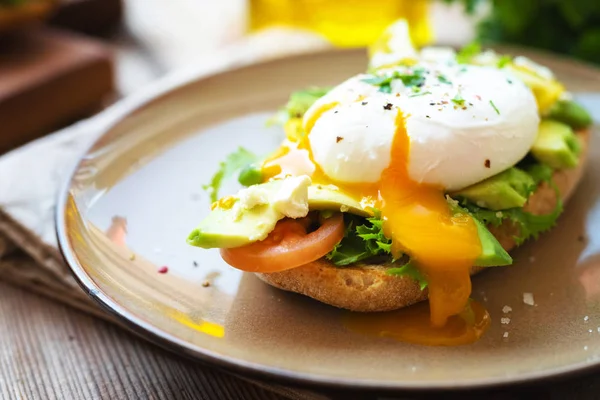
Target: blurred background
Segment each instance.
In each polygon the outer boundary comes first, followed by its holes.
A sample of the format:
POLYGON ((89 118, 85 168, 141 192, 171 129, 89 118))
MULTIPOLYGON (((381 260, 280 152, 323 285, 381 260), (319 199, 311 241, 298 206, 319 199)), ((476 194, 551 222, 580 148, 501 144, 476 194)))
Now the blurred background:
POLYGON ((388 24, 401 17, 410 22, 412 38, 417 47, 434 43, 460 46, 472 41, 513 43, 552 51, 593 63, 600 63, 600 0, 369 0, 219 0, 0 0, 0 121, 0 153, 50 132, 97 111, 114 100, 139 89, 162 76, 182 68, 193 68, 230 53, 253 60, 275 57, 327 47, 362 47, 372 42, 388 24))

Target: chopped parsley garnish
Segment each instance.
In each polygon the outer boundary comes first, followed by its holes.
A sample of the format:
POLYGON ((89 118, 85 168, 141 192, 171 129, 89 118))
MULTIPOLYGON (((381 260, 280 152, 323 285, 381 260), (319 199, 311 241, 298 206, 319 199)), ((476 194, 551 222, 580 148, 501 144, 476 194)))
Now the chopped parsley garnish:
POLYGON ((431 93, 433 92, 427 91, 423 92, 418 92, 409 96, 410 97, 416 97, 425 95, 429 94, 433 94, 431 93))
POLYGON ((490 104, 498 115, 500 115, 500 112, 491 99, 489 102, 490 104))
POLYGON ((368 77, 362 80, 364 82, 375 86, 379 86, 379 92, 391 93, 391 84, 393 80, 401 80, 405 87, 410 87, 417 88, 421 86, 425 83, 425 70, 421 67, 417 67, 408 73, 402 73, 398 71, 394 71, 392 74, 378 76, 376 75, 368 77))
POLYGON ((443 74, 438 74, 438 78, 439 82, 450 85, 452 84, 452 82, 446 78, 443 74))
POLYGON ((499 68, 503 68, 504 67, 512 62, 512 58, 511 57, 507 55, 504 55, 500 57, 497 63, 497 67, 499 68))
POLYGON ((256 155, 242 147, 239 147, 236 151, 228 155, 225 160, 220 163, 219 168, 209 183, 202 186, 204 190, 208 192, 212 203, 218 200, 218 192, 225 180, 231 177, 234 173, 259 159, 256 155))
POLYGON ((457 62, 461 64, 467 64, 471 62, 473 58, 481 52, 481 45, 477 42, 472 42, 461 49, 458 53, 456 57, 457 62))
POLYGON ((460 92, 458 92, 455 96, 455 97, 450 100, 457 105, 462 107, 464 105, 465 101, 464 97, 463 99, 460 92))

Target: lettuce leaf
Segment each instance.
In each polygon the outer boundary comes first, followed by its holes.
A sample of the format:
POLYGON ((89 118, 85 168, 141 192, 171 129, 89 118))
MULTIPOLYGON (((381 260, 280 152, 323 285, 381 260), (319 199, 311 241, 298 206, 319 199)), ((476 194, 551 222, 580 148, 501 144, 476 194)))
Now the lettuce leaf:
POLYGON ((256 161, 259 158, 253 153, 240 146, 236 151, 228 155, 225 160, 219 164, 219 168, 209 183, 202 186, 203 189, 209 193, 211 201, 212 202, 218 201, 218 193, 224 181, 234 175, 239 170, 256 161))
POLYGON ((527 212, 520 208, 515 208, 499 211, 494 211, 478 207, 474 204, 469 202, 462 202, 461 205, 469 211, 472 216, 476 218, 485 225, 499 226, 507 219, 519 229, 519 234, 514 236, 515 242, 519 245, 531 238, 537 238, 539 234, 549 230, 555 225, 558 218, 563 210, 563 204, 559 197, 554 209, 550 214, 542 215, 535 215, 527 212))
MULTIPOLYGON (((379 212, 376 209, 374 217, 366 218, 345 214, 347 228, 343 240, 325 257, 337 266, 341 267, 345 266, 376 257, 383 257, 388 259, 387 262, 396 262, 391 253, 391 240, 386 237, 383 232, 383 221, 379 212)), ((400 266, 387 269, 386 273, 395 276, 406 276, 418 282, 422 291, 427 285, 427 281, 423 274, 420 272, 415 263, 409 261, 405 264, 400 266)))
POLYGON ((383 222, 379 213, 377 213, 372 218, 364 218, 348 214, 345 214, 347 228, 343 240, 325 257, 337 266, 345 266, 377 256, 389 256, 391 260, 391 240, 386 237, 383 233, 382 226, 383 222))
POLYGON ((414 280, 418 282, 421 290, 423 290, 429 285, 425 277, 418 268, 414 262, 410 261, 401 267, 391 268, 386 271, 388 275, 399 276, 407 276, 414 280))
POLYGON ((330 91, 331 87, 309 87, 309 88, 292 93, 286 105, 281 109, 271 118, 267 121, 267 125, 282 125, 292 118, 301 118, 312 105, 320 98, 330 91))

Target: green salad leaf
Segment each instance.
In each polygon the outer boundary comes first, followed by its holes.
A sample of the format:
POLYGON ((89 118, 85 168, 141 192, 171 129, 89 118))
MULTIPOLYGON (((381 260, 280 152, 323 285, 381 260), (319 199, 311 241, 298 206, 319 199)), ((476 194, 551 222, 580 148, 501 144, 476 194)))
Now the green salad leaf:
MULTIPOLYGON (((374 217, 366 218, 348 214, 343 215, 346 219, 346 230, 343 240, 325 257, 339 267, 343 267, 366 260, 379 257, 387 258, 389 262, 396 262, 391 253, 391 240, 384 235, 383 230, 383 222, 379 211, 375 210, 374 217)), ((395 276, 407 276, 419 283, 421 290, 427 286, 427 280, 417 267, 415 263, 409 261, 405 264, 387 269, 386 273, 395 276)))
POLYGON ((288 101, 285 106, 281 109, 271 118, 267 121, 267 125, 283 125, 291 118, 301 118, 306 112, 318 99, 322 97, 332 89, 329 87, 309 87, 309 88, 293 92, 290 96, 288 101))
POLYGON ((218 200, 218 193, 224 181, 230 178, 238 171, 257 160, 258 158, 255 154, 240 146, 236 151, 228 155, 225 160, 219 164, 219 168, 209 183, 202 186, 204 190, 208 192, 212 203, 218 200))
POLYGON ((387 270, 387 274, 395 276, 407 276, 414 280, 418 282, 421 290, 424 290, 428 285, 426 278, 421 272, 416 265, 416 264, 410 261, 401 267, 391 268, 387 270))
POLYGON ((383 222, 379 212, 376 212, 374 216, 370 218, 365 218, 349 214, 345 214, 346 222, 346 231, 343 239, 326 257, 337 266, 345 266, 377 256, 386 255, 391 258, 391 240, 386 237, 383 233, 383 222))
POLYGON ((525 211, 521 208, 515 208, 499 211, 495 211, 487 209, 481 208, 470 202, 462 202, 461 206, 467 209, 473 217, 477 219, 485 225, 499 226, 506 220, 512 222, 519 230, 519 234, 513 237, 518 246, 530 238, 537 238, 539 234, 549 230, 555 225, 558 218, 563 210, 563 204, 559 197, 557 203, 552 213, 544 215, 536 215, 525 211))
POLYGON ((524 211, 523 208, 513 208, 500 211, 495 211, 479 207, 475 204, 467 200, 460 201, 460 205, 471 213, 471 215, 485 225, 489 225, 497 227, 501 225, 506 219, 517 227, 519 231, 518 235, 514 237, 516 243, 519 245, 531 237, 536 238, 542 233, 552 228, 563 210, 563 204, 557 190, 552 181, 553 169, 549 166, 534 159, 532 156, 528 155, 516 166, 530 175, 533 179, 534 183, 531 187, 527 188, 527 197, 533 193, 541 183, 546 183, 552 186, 557 192, 557 196, 558 200, 555 207, 551 213, 544 215, 537 215, 524 211))

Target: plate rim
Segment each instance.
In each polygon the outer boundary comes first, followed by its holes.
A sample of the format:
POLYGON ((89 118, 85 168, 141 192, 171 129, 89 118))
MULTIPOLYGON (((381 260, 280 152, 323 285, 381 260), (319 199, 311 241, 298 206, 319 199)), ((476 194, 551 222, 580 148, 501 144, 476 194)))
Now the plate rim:
MULTIPOLYGON (((101 117, 94 117, 97 121, 96 134, 90 143, 80 155, 59 189, 55 210, 55 229, 59 250, 76 281, 86 294, 123 324, 128 330, 157 345, 178 355, 194 360, 212 364, 235 373, 304 387, 336 389, 342 390, 351 389, 387 392, 409 391, 415 392, 458 391, 469 389, 481 390, 512 386, 519 386, 551 380, 564 379, 573 376, 600 370, 600 360, 588 362, 584 361, 542 371, 525 372, 516 376, 481 378, 451 383, 444 381, 363 381, 342 377, 334 377, 254 363, 218 353, 189 343, 136 316, 107 295, 93 280, 80 263, 71 245, 67 231, 66 214, 71 187, 74 176, 80 167, 82 160, 110 130, 130 115, 174 92, 192 84, 200 85, 205 80, 249 68, 264 67, 293 59, 308 58, 329 53, 356 52, 365 50, 355 49, 322 49, 293 55, 284 58, 277 58, 256 62, 235 62, 198 73, 189 73, 179 79, 163 79, 165 85, 155 84, 140 92, 119 101, 108 109, 100 113, 101 117)), ((549 56, 558 61, 571 63, 589 71, 595 71, 600 77, 600 70, 592 65, 548 52, 520 47, 509 46, 513 49, 517 48, 525 50, 530 54, 549 56)))

